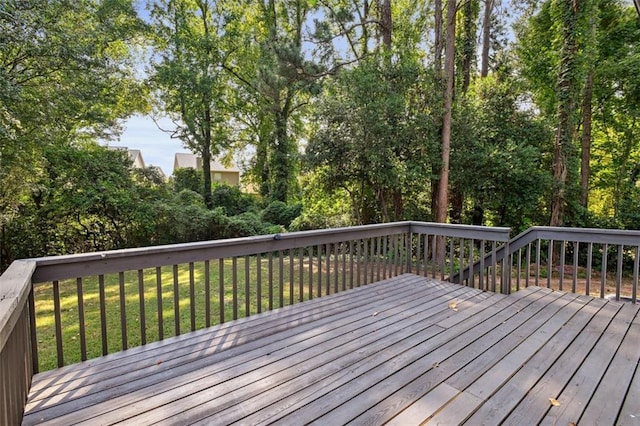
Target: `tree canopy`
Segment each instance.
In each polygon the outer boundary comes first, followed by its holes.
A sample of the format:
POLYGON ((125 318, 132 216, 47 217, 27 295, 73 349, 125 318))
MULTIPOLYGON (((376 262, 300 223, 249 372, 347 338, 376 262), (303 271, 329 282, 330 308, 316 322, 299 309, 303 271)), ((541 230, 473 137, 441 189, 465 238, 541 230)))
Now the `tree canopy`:
POLYGON ((150 0, 142 3, 131 0, 5 0, 0 6, 0 249, 3 265, 11 258, 244 235, 260 232, 412 219, 509 226, 516 231, 535 224, 640 228, 640 20, 632 3, 621 0, 545 0, 520 2, 504 0, 429 1, 389 0, 150 0), (134 170, 122 153, 101 148, 98 144, 118 135, 123 119, 152 110, 173 118, 172 135, 202 159, 202 171, 180 171, 167 183, 153 170, 134 170), (240 161, 245 185, 255 190, 255 196, 212 183, 209 165, 211 158, 240 161))

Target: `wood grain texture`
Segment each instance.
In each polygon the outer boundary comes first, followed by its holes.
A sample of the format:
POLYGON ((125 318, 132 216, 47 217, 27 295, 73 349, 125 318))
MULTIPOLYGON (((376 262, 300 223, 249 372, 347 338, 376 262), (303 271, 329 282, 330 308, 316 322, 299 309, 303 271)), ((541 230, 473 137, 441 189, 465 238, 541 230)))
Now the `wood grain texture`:
POLYGON ((230 322, 35 376, 23 424, 190 424, 384 424, 526 424, 558 420, 582 422, 596 418, 599 424, 633 424, 640 385, 638 342, 640 331, 639 306, 561 292, 532 286, 510 295, 500 295, 408 273, 382 281, 230 322), (551 408, 549 398, 560 400, 560 406, 551 408))

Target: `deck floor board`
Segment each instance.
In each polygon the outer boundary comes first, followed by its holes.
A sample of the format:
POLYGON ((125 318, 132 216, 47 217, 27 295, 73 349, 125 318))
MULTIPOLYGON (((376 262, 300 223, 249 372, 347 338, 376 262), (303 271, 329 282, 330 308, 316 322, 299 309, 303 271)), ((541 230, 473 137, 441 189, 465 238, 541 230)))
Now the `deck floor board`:
POLYGON ((418 424, 431 421, 438 424, 529 424, 541 421, 576 421, 598 415, 598 424, 635 424, 640 380, 638 341, 640 334, 639 306, 531 287, 505 296, 405 273, 397 277, 158 342, 34 376, 23 424, 198 424, 385 424, 418 424), (548 398, 557 398, 561 405, 553 408, 548 398))

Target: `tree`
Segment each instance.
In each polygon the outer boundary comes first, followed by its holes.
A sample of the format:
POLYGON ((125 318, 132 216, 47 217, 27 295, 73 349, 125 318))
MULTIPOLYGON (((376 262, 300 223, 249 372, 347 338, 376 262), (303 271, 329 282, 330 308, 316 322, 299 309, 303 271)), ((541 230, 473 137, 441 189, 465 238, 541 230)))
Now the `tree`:
POLYGON ((438 183, 438 188, 435 211, 435 221, 439 223, 444 223, 447 217, 448 205, 449 165, 450 160, 451 138, 451 128, 453 101, 453 96, 455 73, 455 42, 456 20, 456 0, 447 0, 447 23, 445 53, 445 76, 444 109, 442 123, 441 166, 440 177, 438 183))
POLYGON ((208 208, 212 208, 210 167, 212 155, 216 155, 229 144, 228 137, 229 110, 226 106, 229 88, 223 68, 228 53, 224 44, 229 34, 226 33, 226 23, 231 17, 224 11, 224 3, 206 0, 189 1, 185 0, 162 0, 152 4, 152 13, 157 61, 152 65, 153 73, 151 79, 166 112, 173 115, 176 126, 173 134, 202 159, 203 179, 203 197, 208 208))
POLYGON ((2 2, 0 18, 0 226, 6 229, 19 216, 19 212, 28 201, 37 182, 46 172, 45 150, 58 146, 67 146, 91 139, 113 137, 119 130, 118 121, 146 107, 143 87, 135 79, 136 66, 134 51, 143 29, 130 0, 104 1, 82 0, 71 2, 60 0, 35 0, 15 1, 2 2))
POLYGON ((489 65, 490 40, 491 32, 491 18, 496 0, 484 0, 484 9, 482 25, 482 41, 481 64, 481 71, 480 75, 484 78, 488 75, 489 65))
POLYGON ((318 131, 312 136, 306 150, 306 158, 317 179, 321 181, 326 192, 344 191, 349 194, 355 223, 385 222, 404 219, 406 210, 416 213, 422 211, 421 217, 425 217, 424 206, 424 178, 436 153, 435 142, 436 127, 429 107, 432 103, 433 85, 417 61, 400 57, 397 63, 390 64, 386 61, 372 58, 352 70, 343 70, 333 84, 329 84, 325 95, 320 103, 314 119, 318 124, 318 131))

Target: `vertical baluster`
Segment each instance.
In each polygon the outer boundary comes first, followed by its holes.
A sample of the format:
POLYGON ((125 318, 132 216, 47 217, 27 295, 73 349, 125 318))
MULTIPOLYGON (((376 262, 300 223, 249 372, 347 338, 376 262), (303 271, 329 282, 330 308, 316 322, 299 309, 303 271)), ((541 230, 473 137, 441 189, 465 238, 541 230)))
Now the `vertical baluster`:
POLYGON ((386 235, 381 238, 383 238, 382 257, 383 255, 382 262, 382 275, 383 279, 387 279, 388 277, 387 272, 389 260, 388 251, 388 236, 386 235))
POLYGON ((410 272, 409 264, 410 260, 410 254, 411 252, 409 246, 409 239, 408 234, 404 233, 400 235, 400 239, 402 246, 400 260, 401 260, 400 267, 400 272, 401 274, 405 273, 410 272))
POLYGON ((362 262, 361 257, 361 241, 357 239, 356 245, 357 243, 356 252, 356 264, 357 268, 356 281, 356 286, 360 288, 361 280, 361 266, 362 262))
MULTIPOLYGON (((39 372, 38 340, 36 322, 35 299, 33 283, 29 292, 28 301, 28 308, 29 326, 25 325, 23 330, 25 334, 30 334, 31 340, 31 365, 24 366, 29 370, 26 374, 29 379, 35 374, 39 372)), ((28 391, 29 382, 24 381, 25 389, 22 395, 26 395, 28 391)), ((23 338, 18 340, 26 341, 26 336, 23 338)))
POLYGON ((317 245, 318 257, 318 280, 317 293, 317 297, 321 297, 322 295, 322 251, 323 245, 319 244, 317 245))
POLYGON ((81 360, 84 361, 87 359, 86 346, 86 339, 85 318, 84 311, 83 288, 83 280, 80 276, 76 280, 77 292, 78 312, 79 324, 80 344, 81 360))
POLYGON ((428 259, 428 254, 429 244, 428 242, 429 238, 428 234, 424 234, 423 253, 423 276, 426 277, 428 276, 428 268, 429 264, 428 259))
POLYGON ((59 281, 55 280, 57 281, 53 281, 54 310, 55 326, 56 343, 57 357, 58 367, 62 367, 64 364, 63 341, 62 334, 61 311, 60 297, 59 290, 59 281))
POLYGON ((382 237, 378 237, 377 242, 376 251, 377 273, 376 271, 377 281, 379 281, 382 279, 382 268, 383 260, 384 260, 382 256, 382 237))
POLYGON ((466 241, 462 238, 459 238, 459 284, 463 286, 464 280, 463 274, 464 268, 464 241, 466 241))
POLYGON ((592 272, 592 265, 593 247, 593 243, 589 241, 588 248, 587 259, 586 278, 585 291, 586 295, 590 295, 590 288, 592 272))
POLYGON ((174 314, 174 318, 175 336, 180 335, 180 319, 179 308, 180 310, 179 301, 180 303, 179 296, 178 269, 178 265, 173 265, 173 288, 174 314))
POLYGON ((290 305, 294 304, 294 292, 295 294, 294 287, 294 249, 290 249, 289 252, 289 303, 290 305))
POLYGON ((394 270, 395 274, 394 276, 398 276, 400 273, 400 267, 402 264, 402 260, 400 254, 400 240, 401 236, 397 234, 395 235, 394 236, 395 246, 393 250, 394 257, 395 261, 395 266, 394 270))
POLYGON ((553 259, 554 242, 553 240, 549 240, 548 252, 547 265, 547 288, 551 288, 551 282, 553 267, 553 262, 552 257, 553 259))
POLYGON ((125 281, 124 280, 124 272, 119 272, 119 286, 120 304, 121 336, 122 346, 122 350, 128 349, 127 336, 127 331, 126 308, 125 281))
POLYGON ((261 263, 262 254, 257 252, 256 256, 257 280, 256 293, 257 309, 257 313, 262 313, 262 261, 261 263))
POLYGON ((616 285, 616 300, 620 300, 622 282, 623 260, 623 245, 618 245, 617 256, 617 262, 616 285))
POLYGON ((237 258, 235 255, 232 259, 232 317, 235 321, 238 317, 238 285, 237 262, 237 258))
POLYGON ((349 261, 350 265, 349 270, 350 270, 349 279, 349 288, 351 289, 353 288, 354 278, 354 247, 353 240, 352 240, 350 241, 349 242, 349 261))
POLYGON ((451 279, 454 273, 455 263, 454 242, 454 238, 450 236, 449 241, 449 274, 448 281, 451 281, 451 279))
POLYGON ((579 242, 575 241, 574 244, 573 266, 572 288, 572 293, 576 293, 577 282, 578 276, 578 262, 579 246, 579 242))
POLYGON ((432 278, 435 279, 436 277, 436 267, 438 259, 437 258, 437 236, 433 234, 432 239, 432 268, 431 266, 432 278))
POLYGON ((299 302, 303 302, 304 300, 304 253, 306 249, 305 247, 301 247, 299 253, 299 302))
POLYGON ((159 341, 164 339, 163 309, 162 284, 162 276, 161 267, 156 267, 156 281, 157 303, 158 330, 159 341))
POLYGON ((225 296, 224 273, 224 259, 221 257, 218 261, 219 286, 219 306, 220 322, 221 324, 225 322, 225 296))
POLYGON ((559 290, 563 292, 563 286, 565 270, 566 258, 566 241, 562 241, 561 244, 561 252, 559 282, 559 290))
POLYGON ((420 276, 421 270, 421 258, 422 260, 421 251, 421 234, 417 234, 416 245, 415 256, 416 254, 416 274, 420 276))
POLYGON ((368 239, 364 239, 363 242, 363 253, 364 257, 363 261, 364 265, 364 285, 368 284, 368 265, 369 261, 368 254, 369 250, 368 245, 368 239))
POLYGON ((325 295, 327 295, 331 294, 331 285, 330 287, 331 279, 331 243, 327 243, 325 247, 326 262, 325 263, 326 270, 325 279, 325 295))
POLYGON ((476 239, 470 239, 469 242, 469 265, 468 284, 471 288, 475 288, 475 278, 474 269, 475 261, 474 257, 475 243, 476 239))
MULTIPOLYGON (((103 356, 108 354, 107 324, 106 313, 105 281, 104 276, 102 274, 98 276, 99 298, 100 312, 101 338, 102 354, 103 356)), ((57 336, 57 329, 56 334, 57 336)))
POLYGON ((284 263, 283 265, 284 257, 284 253, 282 250, 278 250, 278 264, 279 274, 278 278, 279 298, 278 296, 279 303, 279 307, 283 307, 284 305, 284 263))
POLYGON ((340 262, 340 254, 339 256, 340 248, 340 244, 341 243, 338 242, 334 243, 334 292, 336 293, 340 290, 339 286, 340 270, 339 266, 340 262))
POLYGON ((312 245, 309 249, 309 300, 313 300, 313 281, 314 283, 313 276, 313 256, 314 248, 312 245))
POLYGON ((485 279, 485 246, 486 242, 483 238, 483 240, 481 240, 480 251, 480 261, 479 284, 479 288, 483 290, 486 290, 485 279))
POLYGON ((640 264, 640 246, 635 246, 634 259, 633 276, 632 291, 632 303, 635 304, 637 303, 638 291, 638 284, 640 264))
POLYGON ((531 270, 531 244, 530 242, 527 246, 526 257, 526 270, 525 287, 529 287, 531 270))
POLYGON ((368 241, 370 241, 369 253, 370 265, 370 270, 369 283, 370 283, 374 282, 375 272, 376 267, 377 267, 376 263, 377 261, 375 255, 375 239, 372 238, 368 241))
POLYGON ((537 238, 536 243, 536 253, 535 274, 535 286, 539 286, 540 275, 541 253, 541 240, 537 238))
POLYGON ((347 255, 346 250, 347 252, 347 247, 346 242, 342 242, 341 244, 342 258, 342 290, 346 290, 347 286, 346 285, 346 271, 347 267, 346 263, 347 255))
POLYGON ((268 307, 269 311, 273 310, 273 252, 269 252, 268 255, 268 307))
POLYGON ((244 288, 245 294, 245 317, 251 316, 250 306, 251 300, 250 277, 250 258, 247 254, 244 258, 244 272, 245 284, 244 288))
POLYGON ((442 236, 440 238, 442 247, 439 248, 439 251, 441 251, 440 267, 440 280, 445 280, 446 270, 446 264, 447 250, 446 237, 442 236))
POLYGON ((600 297, 604 299, 605 293, 606 277, 607 269, 608 247, 608 243, 607 245, 606 243, 602 245, 603 251, 602 257, 601 280, 600 297))
POLYGON ((190 262, 188 265, 189 271, 189 283, 190 315, 190 319, 191 331, 195 331, 196 327, 196 313, 195 290, 195 278, 194 263, 190 262))
POLYGON ((205 289, 204 287, 205 295, 205 327, 211 327, 211 292, 210 283, 211 285, 210 278, 210 261, 205 259, 204 264, 204 283, 205 289))
POLYGON ((497 271, 497 261, 496 242, 492 240, 491 254, 491 258, 492 272, 491 291, 494 292, 496 291, 497 271))
POLYGON ((517 252, 517 267, 516 286, 516 291, 520 291, 520 285, 521 265, 521 250, 520 248, 517 252))
POLYGON ((144 288, 144 272, 141 268, 137 271, 138 273, 138 286, 139 298, 140 320, 141 342, 142 346, 146 344, 146 313, 145 309, 144 288))

